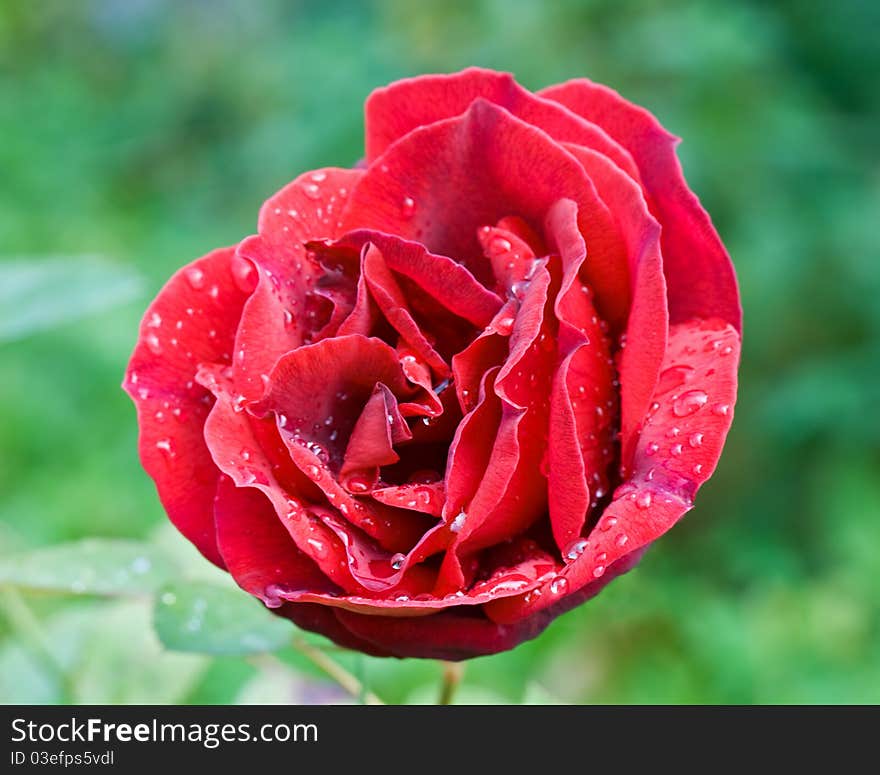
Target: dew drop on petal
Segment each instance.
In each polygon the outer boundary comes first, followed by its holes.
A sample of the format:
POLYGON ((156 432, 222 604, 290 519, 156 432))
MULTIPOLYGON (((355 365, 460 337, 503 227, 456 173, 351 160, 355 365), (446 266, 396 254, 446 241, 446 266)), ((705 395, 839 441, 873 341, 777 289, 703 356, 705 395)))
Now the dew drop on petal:
POLYGON ((514 323, 514 318, 509 315, 498 320, 495 327, 499 334, 504 335, 509 335, 513 329, 514 323))
POLYGON ((718 404, 713 407, 712 411, 714 415, 721 416, 726 416, 729 412, 730 408, 728 404, 718 404))
POLYGON ((150 333, 145 337, 145 341, 149 349, 153 354, 158 355, 162 353, 162 348, 159 340, 156 334, 150 333))
POLYGON ((652 497, 650 492, 641 492, 635 499, 636 506, 640 509, 644 510, 650 508, 652 501, 652 497))
POLYGON ((697 448, 701 446, 703 439, 703 433, 698 432, 691 435, 688 441, 689 446, 693 448, 697 448))
POLYGON ((550 583, 550 592, 554 595, 562 595, 568 590, 568 580, 562 576, 558 576, 550 583))
POLYGON ((708 396, 703 390, 691 390, 683 393, 674 400, 672 408, 674 415, 680 417, 688 416, 693 414, 708 402, 708 396))
POLYGON ((465 511, 461 510, 456 516, 450 524, 450 531, 454 533, 460 532, 464 526, 467 516, 465 511))
POLYGON ((400 570, 403 566, 407 557, 401 553, 395 553, 391 558, 390 562, 392 569, 396 570, 400 570))
POLYGON ((570 544, 565 553, 566 560, 572 561, 576 560, 584 552, 588 545, 588 541, 585 539, 579 539, 570 544))
POLYGON ((203 289, 205 282, 205 276, 203 271, 197 267, 190 267, 185 272, 186 278, 193 289, 198 290, 203 289))
POLYGON ((416 203, 412 197, 407 196, 403 200, 401 206, 402 215, 406 218, 410 218, 414 215, 416 207, 416 203))

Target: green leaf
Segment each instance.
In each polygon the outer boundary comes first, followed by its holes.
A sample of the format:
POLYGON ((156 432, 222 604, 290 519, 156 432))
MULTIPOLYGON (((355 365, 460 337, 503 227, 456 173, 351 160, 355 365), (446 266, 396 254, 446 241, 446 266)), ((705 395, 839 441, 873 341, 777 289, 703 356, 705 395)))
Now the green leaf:
POLYGON ((150 625, 150 608, 146 600, 100 600, 92 598, 57 612, 41 622, 45 641, 52 654, 54 665, 42 660, 27 643, 13 636, 0 643, 0 698, 7 703, 62 704, 171 704, 181 702, 204 673, 210 662, 210 658, 189 654, 171 653, 161 648, 150 625))
POLYGON ((73 321, 128 302, 139 295, 142 287, 141 278, 130 269, 94 256, 68 256, 48 258, 7 260, 0 263, 0 343, 22 338, 65 322, 73 321))
POLYGON ((112 595, 126 595, 150 593, 167 581, 173 573, 173 567, 159 550, 149 544, 130 540, 108 539, 87 539, 80 541, 0 556, 0 585, 6 584, 25 589, 81 594, 112 595))
POLYGON ((241 655, 271 652, 289 643, 293 633, 292 624, 273 615, 255 599, 243 591, 223 588, 200 582, 188 582, 166 586, 157 598, 154 623, 160 640, 169 650, 204 653, 219 655, 241 655))

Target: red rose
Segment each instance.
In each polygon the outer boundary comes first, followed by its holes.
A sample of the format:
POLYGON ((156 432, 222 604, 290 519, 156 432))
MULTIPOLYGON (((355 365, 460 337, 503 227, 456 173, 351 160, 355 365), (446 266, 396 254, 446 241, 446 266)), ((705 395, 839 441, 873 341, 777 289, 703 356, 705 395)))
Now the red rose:
POLYGON ((174 525, 208 557, 278 613, 347 647, 378 655, 463 659, 511 648, 633 566, 646 548, 691 508, 696 491, 714 469, 733 415, 740 342, 740 307, 734 271, 709 218, 685 183, 674 150, 677 141, 649 113, 602 86, 580 79, 532 95, 506 74, 472 68, 456 75, 417 77, 375 91, 366 102, 366 163, 354 169, 324 169, 304 174, 268 200, 260 212, 258 234, 197 260, 174 275, 146 312, 124 384, 138 407, 141 458, 174 525))

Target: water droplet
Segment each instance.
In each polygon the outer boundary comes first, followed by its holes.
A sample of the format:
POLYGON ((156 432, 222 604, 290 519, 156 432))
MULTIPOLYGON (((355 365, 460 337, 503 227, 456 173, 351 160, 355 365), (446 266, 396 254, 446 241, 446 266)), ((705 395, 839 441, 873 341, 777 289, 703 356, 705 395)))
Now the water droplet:
POLYGON ((693 414, 706 404, 708 397, 704 391, 700 390, 690 390, 677 397, 673 402, 673 413, 679 417, 684 417, 693 414))
POLYGON ((161 316, 158 313, 154 312, 151 315, 147 325, 154 328, 161 326, 162 320, 161 316))
POLYGON ((243 394, 239 394, 234 398, 233 402, 233 412, 239 413, 244 410, 244 406, 247 400, 243 394))
POLYGON ((167 438, 157 440, 155 447, 165 454, 170 458, 174 458, 175 454, 171 440, 167 438))
POLYGON ((450 532, 457 533, 461 531, 465 523, 467 515, 465 511, 461 510, 456 516, 453 520, 450 525, 450 532))
POLYGON ((373 481, 364 475, 354 474, 345 481, 344 486, 349 492, 356 493, 366 493, 370 488, 373 481))
POLYGON ((571 544, 567 549, 564 556, 570 561, 574 561, 584 552, 588 545, 588 541, 585 539, 578 539, 571 544))
POLYGON ((162 350, 160 342, 158 338, 154 333, 150 333, 145 337, 145 341, 150 351, 155 355, 161 354, 162 350))
POLYGON ((507 316, 498 320, 495 326, 498 333, 502 335, 509 335, 513 328, 515 322, 513 316, 507 316))
POLYGON ((310 183, 303 186, 303 191, 307 197, 313 200, 318 200, 320 197, 320 190, 319 186, 313 183, 310 183))
POLYGON ((599 527, 602 532, 606 532, 616 525, 618 522, 618 518, 611 516, 609 516, 602 521, 599 527))
POLYGON ((703 438, 703 433, 698 432, 691 435, 688 441, 689 446, 693 448, 697 448, 701 446, 703 438))
POLYGON ((405 563, 406 557, 403 553, 395 553, 391 558, 390 563, 392 568, 396 571, 401 569, 405 563))
POLYGON ((604 575, 606 569, 604 565, 598 565, 593 569, 592 575, 597 579, 604 575))
POLYGON ((500 256, 510 251, 512 246, 510 241, 500 236, 496 236, 489 242, 488 251, 491 256, 500 256))
POLYGON ((673 445, 670 449, 670 453, 674 456, 678 456, 682 455, 683 447, 681 443, 673 445))
POLYGON ((315 171, 310 176, 311 180, 317 183, 323 182, 327 178, 327 174, 322 171, 315 171))
POLYGON ((554 595, 562 595, 568 590, 568 580, 564 577, 558 576, 550 583, 550 592, 554 595))
POLYGON ((726 416, 729 412, 730 408, 728 404, 718 404, 713 407, 712 411, 714 415, 721 416, 726 416))
POLYGON ((416 207, 416 203, 412 197, 407 196, 403 199, 401 207, 403 218, 410 218, 414 215, 416 207))
POLYGON ((132 572, 140 575, 148 572, 151 567, 151 562, 149 558, 143 556, 139 556, 134 559, 131 565, 132 572))
POLYGON ((635 501, 637 508, 644 510, 650 508, 652 501, 652 497, 650 492, 642 492, 636 497, 635 501))
POLYGON ((316 465, 310 465, 306 467, 306 472, 311 479, 316 480, 321 477, 321 469, 316 465))
POLYGON ((647 447, 645 452, 646 456, 653 456, 659 451, 660 447, 657 443, 651 442, 647 447))
POLYGON ((681 386, 687 381, 694 370, 690 365, 676 365, 663 370, 659 375, 656 390, 657 394, 664 394, 673 390, 681 386))
POLYGON ((185 272, 186 278, 193 289, 198 290, 203 289, 205 282, 205 276, 203 271, 197 267, 190 267, 185 272))
POLYGON ((692 470, 695 475, 700 475, 702 471, 703 467, 702 464, 698 464, 694 465, 692 470))
POLYGON ((617 546, 622 548, 628 543, 629 539, 627 535, 622 533, 618 535, 615 542, 617 546))

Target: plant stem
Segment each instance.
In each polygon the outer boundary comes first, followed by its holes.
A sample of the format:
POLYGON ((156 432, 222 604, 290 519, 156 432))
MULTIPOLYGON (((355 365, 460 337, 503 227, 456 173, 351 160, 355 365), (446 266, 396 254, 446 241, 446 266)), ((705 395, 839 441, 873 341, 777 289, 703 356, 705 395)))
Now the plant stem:
POLYGON ((437 704, 442 705, 449 705, 453 703, 453 699, 456 691, 463 678, 465 667, 464 663, 443 661, 441 663, 443 668, 441 689, 437 704))
POLYGON ((301 638, 295 637, 293 641, 293 647, 342 687, 345 691, 358 701, 368 705, 384 705, 385 703, 374 693, 366 690, 361 681, 338 663, 332 659, 320 649, 313 646, 301 638))

